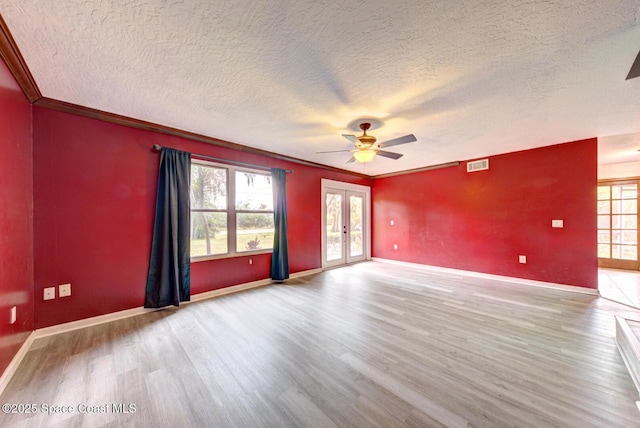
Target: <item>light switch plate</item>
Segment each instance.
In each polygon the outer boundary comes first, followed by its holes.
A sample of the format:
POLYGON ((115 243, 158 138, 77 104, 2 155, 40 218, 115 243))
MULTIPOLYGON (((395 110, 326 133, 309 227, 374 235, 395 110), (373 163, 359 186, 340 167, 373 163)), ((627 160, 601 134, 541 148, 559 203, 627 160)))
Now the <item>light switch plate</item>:
POLYGON ((526 264, 526 256, 524 255, 519 255, 519 263, 526 264))
POLYGON ((563 220, 552 220, 552 227, 555 228, 563 228, 563 220))
POLYGON ((43 299, 46 300, 50 300, 55 299, 55 287, 46 287, 48 288, 44 288, 44 292, 43 299))

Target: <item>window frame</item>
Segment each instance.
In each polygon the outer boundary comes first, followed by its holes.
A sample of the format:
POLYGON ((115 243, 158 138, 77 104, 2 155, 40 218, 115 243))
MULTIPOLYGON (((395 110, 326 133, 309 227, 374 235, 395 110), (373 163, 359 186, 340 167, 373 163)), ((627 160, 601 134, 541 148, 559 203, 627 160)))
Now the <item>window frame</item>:
POLYGON ((272 248, 238 251, 237 246, 237 213, 250 213, 269 214, 273 215, 273 206, 271 210, 249 210, 236 208, 236 172, 243 172, 268 176, 271 177, 270 171, 214 162, 205 160, 192 158, 192 165, 201 165, 207 167, 220 168, 226 170, 226 186, 227 198, 226 202, 227 206, 226 210, 218 209, 210 209, 194 208, 190 207, 190 216, 195 212, 225 212, 227 216, 227 252, 222 254, 215 254, 194 256, 190 255, 190 261, 195 262, 263 254, 268 254, 273 252, 272 248))

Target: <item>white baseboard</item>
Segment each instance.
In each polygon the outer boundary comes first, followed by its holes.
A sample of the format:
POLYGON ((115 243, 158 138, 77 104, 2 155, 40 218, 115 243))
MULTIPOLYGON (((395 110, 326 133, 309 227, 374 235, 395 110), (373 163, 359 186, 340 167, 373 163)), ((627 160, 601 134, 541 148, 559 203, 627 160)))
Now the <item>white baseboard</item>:
POLYGON ((315 268, 317 269, 312 269, 291 274, 290 277, 292 279, 296 278, 320 273, 323 271, 322 268, 315 268))
POLYGON ((271 284, 271 280, 269 279, 260 280, 236 285, 213 290, 197 294, 191 296, 190 302, 183 302, 186 304, 200 301, 224 295, 238 292, 271 284))
POLYGON ((63 333, 118 320, 156 311, 162 309, 137 307, 135 308, 115 312, 93 317, 51 326, 34 330, 34 337, 35 339, 63 333))
MULTIPOLYGON (((166 308, 150 308, 138 307, 130 309, 75 321, 56 325, 35 330, 34 334, 34 339, 62 333, 84 328, 95 325, 111 322, 117 320, 140 315, 164 309, 166 308)), ((189 302, 184 302, 181 304, 187 304, 212 298, 228 294, 242 291, 271 284, 272 279, 265 279, 226 287, 192 295, 189 302)), ((323 271, 320 269, 314 269, 306 271, 298 272, 290 275, 290 278, 295 278, 317 273, 323 271)))
POLYGON ((19 366, 25 356, 29 350, 34 340, 34 332, 31 332, 11 361, 5 370, 0 378, 0 396, 6 387, 19 366))
POLYGON ((508 282, 524 285, 548 288, 593 295, 599 295, 599 291, 595 289, 584 287, 553 283, 541 281, 518 278, 499 275, 476 272, 435 266, 380 258, 373 258, 374 261, 404 266, 447 274, 469 276, 479 278, 508 282))

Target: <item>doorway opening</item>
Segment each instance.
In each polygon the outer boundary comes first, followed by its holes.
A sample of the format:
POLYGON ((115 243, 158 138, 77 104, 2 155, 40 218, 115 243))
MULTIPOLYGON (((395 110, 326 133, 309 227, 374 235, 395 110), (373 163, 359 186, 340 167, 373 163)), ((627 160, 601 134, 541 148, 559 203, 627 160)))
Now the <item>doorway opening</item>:
POLYGON ((638 258, 638 185, 640 180, 608 181, 603 180, 598 183, 597 193, 598 205, 598 267, 633 270, 638 271, 640 266, 638 258))
POLYGON ((638 193, 640 189, 640 179, 617 179, 613 180, 599 180, 597 189, 598 265, 599 269, 598 282, 599 291, 601 296, 630 306, 640 307, 640 263, 638 251, 639 232, 638 193))
POLYGON ((322 179, 322 268, 335 267, 370 259, 370 224, 370 187, 324 179, 322 179))

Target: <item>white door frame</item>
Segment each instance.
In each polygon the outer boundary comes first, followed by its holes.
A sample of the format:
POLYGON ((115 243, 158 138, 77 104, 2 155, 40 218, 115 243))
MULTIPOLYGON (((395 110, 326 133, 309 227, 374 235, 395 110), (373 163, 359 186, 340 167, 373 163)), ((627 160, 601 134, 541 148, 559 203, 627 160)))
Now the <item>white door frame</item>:
POLYGON ((365 254, 365 260, 371 260, 371 188, 367 186, 331 180, 322 178, 321 181, 321 223, 322 269, 330 267, 326 260, 327 256, 326 251, 326 235, 325 231, 326 223, 326 196, 327 190, 332 189, 344 191, 354 191, 364 194, 363 219, 363 224, 362 228, 363 234, 363 246, 365 254))

